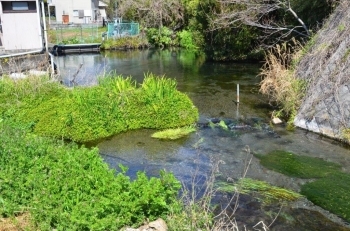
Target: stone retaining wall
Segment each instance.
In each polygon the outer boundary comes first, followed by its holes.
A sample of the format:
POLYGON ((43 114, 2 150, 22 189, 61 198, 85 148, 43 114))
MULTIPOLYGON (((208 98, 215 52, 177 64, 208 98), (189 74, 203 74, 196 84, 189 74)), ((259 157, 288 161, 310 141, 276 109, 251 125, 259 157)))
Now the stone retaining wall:
POLYGON ((313 43, 309 51, 301 60, 297 67, 296 73, 298 77, 308 82, 308 88, 306 96, 299 110, 294 123, 296 126, 331 137, 347 141, 344 136, 344 130, 350 127, 350 23, 350 1, 344 0, 332 15, 323 27, 314 38, 313 43))

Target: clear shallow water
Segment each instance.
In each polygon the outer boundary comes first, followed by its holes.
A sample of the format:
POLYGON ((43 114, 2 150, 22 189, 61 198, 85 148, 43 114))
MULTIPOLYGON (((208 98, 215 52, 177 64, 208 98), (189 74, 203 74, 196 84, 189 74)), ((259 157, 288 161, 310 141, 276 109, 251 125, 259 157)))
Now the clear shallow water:
MULTIPOLYGON (((200 123, 205 123, 212 118, 236 120, 244 121, 250 125, 250 129, 233 129, 227 132, 220 128, 202 127, 187 137, 174 141, 162 141, 151 138, 152 130, 143 130, 131 131, 117 135, 97 144, 104 159, 112 168, 116 168, 121 163, 128 166, 130 176, 134 176, 138 170, 146 171, 149 175, 157 176, 160 170, 172 171, 181 180, 189 183, 194 176, 204 176, 210 173, 214 162, 220 161, 218 176, 221 180, 240 178, 250 162, 247 172, 247 176, 255 179, 264 180, 274 185, 284 187, 298 191, 305 180, 288 177, 266 169, 260 165, 258 160, 250 155, 247 149, 252 153, 265 153, 278 149, 289 151, 299 154, 320 158, 341 164, 344 171, 350 172, 350 150, 337 142, 310 132, 299 129, 289 133, 283 126, 275 126, 271 129, 267 129, 272 108, 267 103, 267 99, 258 92, 259 77, 257 77, 261 64, 221 63, 209 63, 189 52, 176 50, 153 50, 137 51, 110 52, 99 54, 85 54, 57 57, 56 61, 62 77, 62 81, 67 85, 92 85, 97 83, 97 75, 113 71, 124 76, 131 76, 139 82, 143 81, 144 73, 150 72, 159 75, 163 75, 177 80, 179 90, 188 94, 198 108, 200 115, 200 123), (240 103, 239 108, 235 105, 237 84, 240 85, 240 103)), ((203 182, 205 178, 198 178, 199 183, 203 182)), ((306 207, 305 203, 296 207, 306 207)), ((313 207, 307 203, 308 208, 313 207)), ((287 230, 300 230, 296 228, 287 230)))

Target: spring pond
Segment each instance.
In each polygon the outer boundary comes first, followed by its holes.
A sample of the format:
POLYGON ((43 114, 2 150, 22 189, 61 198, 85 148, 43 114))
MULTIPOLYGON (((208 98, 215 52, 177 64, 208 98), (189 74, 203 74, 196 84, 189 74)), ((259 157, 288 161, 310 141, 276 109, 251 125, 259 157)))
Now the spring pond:
MULTIPOLYGON (((276 150, 284 150, 298 154, 322 159, 340 164, 343 171, 350 173, 350 149, 338 142, 304 130, 287 131, 284 125, 270 125, 272 107, 268 103, 268 99, 259 93, 259 83, 261 79, 257 76, 262 63, 218 63, 206 62, 203 57, 197 56, 190 51, 177 50, 138 50, 83 54, 72 54, 55 58, 62 82, 68 86, 78 85, 89 86, 97 83, 97 76, 113 71, 124 76, 131 76, 138 82, 142 82, 146 72, 177 79, 178 90, 187 94, 198 108, 200 116, 197 131, 179 140, 167 141, 150 138, 155 131, 146 129, 126 132, 94 144, 90 144, 98 147, 101 155, 111 168, 118 168, 119 163, 128 166, 130 176, 134 177, 137 171, 146 171, 149 176, 158 176, 159 170, 164 169, 171 172, 187 186, 194 180, 198 186, 203 184, 217 162, 220 167, 215 171, 218 181, 237 180, 246 172, 246 177, 265 181, 273 185, 299 191, 301 186, 311 180, 290 177, 267 169, 260 165, 258 160, 251 153, 263 154, 276 150), (218 124, 223 119, 230 129, 224 129, 219 126, 209 126, 208 121, 218 124), (239 106, 235 103, 237 99, 237 83, 240 89, 239 106)), ((336 216, 314 205, 304 198, 288 205, 274 204, 265 205, 249 195, 241 195, 235 217, 240 228, 244 231, 244 224, 249 230, 261 220, 267 225, 274 221, 269 230, 350 230, 348 224, 336 216)), ((217 198, 219 204, 224 196, 217 198)))

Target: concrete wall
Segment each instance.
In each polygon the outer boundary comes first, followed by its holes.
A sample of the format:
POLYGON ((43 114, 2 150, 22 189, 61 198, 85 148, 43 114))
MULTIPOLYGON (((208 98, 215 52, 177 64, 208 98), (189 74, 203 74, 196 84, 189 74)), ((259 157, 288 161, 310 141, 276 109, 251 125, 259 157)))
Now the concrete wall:
POLYGON ((296 126, 334 138, 350 142, 344 135, 344 130, 350 128, 350 29, 349 25, 350 19, 350 1, 343 0, 340 5, 332 15, 320 31, 314 37, 313 44, 310 49, 297 66, 296 74, 299 78, 307 81, 308 85, 306 96, 299 110, 294 122, 296 126))
MULTIPOLYGON (((9 12, 4 14, 3 9, 0 9, 0 15, 2 27, 2 45, 6 51, 18 51, 37 50, 43 48, 43 37, 39 23, 40 17, 40 8, 33 12, 25 12, 27 11, 13 13, 9 12)), ((0 2, 7 2, 3 0, 0 2)), ((35 2, 36 6, 36 0, 31 2, 35 2)))
POLYGON ((69 23, 75 23, 79 24, 84 23, 90 23, 94 21, 95 21, 95 14, 96 14, 95 10, 98 10, 98 2, 96 5, 96 0, 55 0, 51 3, 56 6, 56 21, 59 22, 63 22, 65 16, 62 15, 67 15, 69 18, 69 23), (79 17, 79 11, 83 11, 84 12, 84 16, 83 17, 79 17))

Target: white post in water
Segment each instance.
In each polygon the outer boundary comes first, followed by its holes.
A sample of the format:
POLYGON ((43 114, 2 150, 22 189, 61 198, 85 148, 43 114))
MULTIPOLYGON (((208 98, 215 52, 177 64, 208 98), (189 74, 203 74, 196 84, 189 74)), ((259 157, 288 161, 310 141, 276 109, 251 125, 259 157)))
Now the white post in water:
POLYGON ((238 121, 239 118, 239 84, 237 84, 237 94, 236 109, 236 117, 238 121))
POLYGON ((237 84, 237 106, 239 103, 239 84, 237 84))

